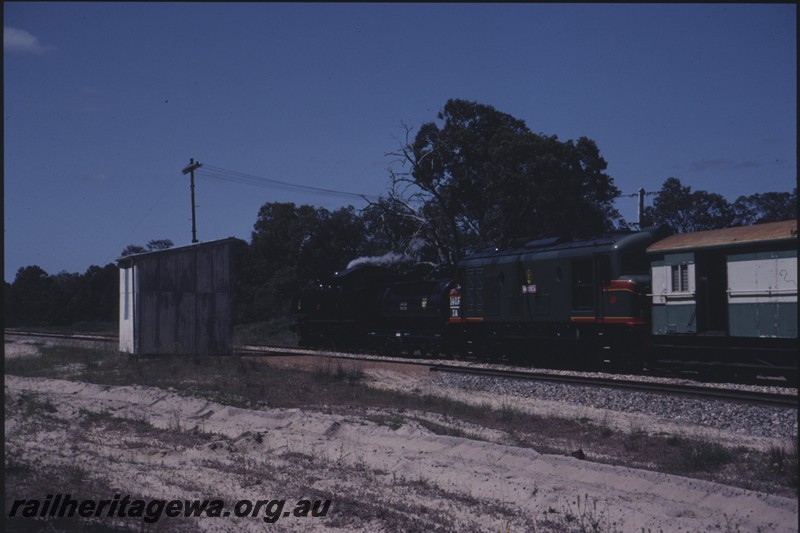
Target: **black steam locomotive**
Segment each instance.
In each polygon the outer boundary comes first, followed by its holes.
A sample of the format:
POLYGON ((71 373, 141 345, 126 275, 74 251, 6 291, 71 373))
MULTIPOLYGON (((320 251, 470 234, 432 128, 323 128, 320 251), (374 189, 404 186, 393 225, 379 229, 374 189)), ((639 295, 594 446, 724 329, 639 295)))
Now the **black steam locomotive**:
POLYGON ((450 291, 456 286, 452 277, 444 276, 428 264, 418 264, 406 269, 365 264, 336 273, 328 280, 318 283, 304 292, 298 303, 298 318, 296 329, 301 345, 360 351, 375 351, 379 353, 433 354, 450 353, 451 347, 445 338, 450 310, 448 303, 450 291))
POLYGON ((756 371, 796 377, 797 359, 796 221, 667 237, 667 232, 657 229, 614 233, 584 240, 540 239, 512 249, 485 251, 459 261, 454 276, 424 264, 403 270, 366 264, 342 271, 304 292, 298 304, 297 332, 302 345, 389 354, 467 356, 529 364, 566 365, 586 369, 607 366, 638 369, 665 360, 701 367, 756 371))

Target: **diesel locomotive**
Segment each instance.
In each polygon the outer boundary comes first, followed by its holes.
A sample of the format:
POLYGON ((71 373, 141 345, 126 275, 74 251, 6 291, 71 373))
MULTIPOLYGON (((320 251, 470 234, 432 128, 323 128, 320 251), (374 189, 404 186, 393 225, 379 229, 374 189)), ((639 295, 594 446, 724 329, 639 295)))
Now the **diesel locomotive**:
POLYGON ((305 291, 299 300, 296 328, 301 345, 392 354, 463 356, 512 361, 521 364, 569 366, 585 369, 608 367, 639 369, 665 363, 728 373, 776 374, 797 381, 797 220, 761 225, 675 235, 661 229, 617 232, 580 240, 538 239, 510 249, 483 251, 460 260, 453 275, 424 264, 402 270, 366 264, 339 272, 305 291))

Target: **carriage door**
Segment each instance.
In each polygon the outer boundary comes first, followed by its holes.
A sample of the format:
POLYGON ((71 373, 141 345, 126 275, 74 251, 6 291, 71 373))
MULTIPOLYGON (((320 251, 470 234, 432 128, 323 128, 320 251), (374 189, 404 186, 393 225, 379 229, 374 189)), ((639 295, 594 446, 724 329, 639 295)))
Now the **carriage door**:
POLYGON ((717 252, 707 252, 697 254, 696 271, 697 331, 704 332, 727 333, 727 323, 728 311, 727 290, 728 286, 726 254, 717 252))

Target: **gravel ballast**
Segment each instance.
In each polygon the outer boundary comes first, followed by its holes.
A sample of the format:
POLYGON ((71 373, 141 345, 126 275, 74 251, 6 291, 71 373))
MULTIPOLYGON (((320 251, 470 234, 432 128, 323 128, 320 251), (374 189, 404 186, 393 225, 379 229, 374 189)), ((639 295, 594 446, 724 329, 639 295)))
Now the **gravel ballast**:
POLYGON ((720 400, 704 400, 660 394, 628 391, 607 388, 499 378, 450 373, 442 372, 433 379, 442 385, 469 391, 520 398, 562 402, 573 405, 629 413, 637 413, 681 423, 700 425, 750 436, 778 438, 796 437, 798 429, 797 409, 759 406, 720 400))

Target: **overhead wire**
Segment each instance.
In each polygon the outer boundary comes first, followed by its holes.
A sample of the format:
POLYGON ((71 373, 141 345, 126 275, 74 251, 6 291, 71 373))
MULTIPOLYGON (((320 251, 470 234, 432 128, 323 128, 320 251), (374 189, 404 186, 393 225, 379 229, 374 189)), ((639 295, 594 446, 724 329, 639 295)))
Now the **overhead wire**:
POLYGON ((140 225, 143 222, 171 191, 177 187, 181 180, 165 180, 166 184, 161 195, 158 198, 144 213, 128 232, 122 240, 122 242, 126 242, 140 225))
POLYGON ((204 163, 196 172, 198 176, 255 186, 275 188, 286 190, 298 191, 313 194, 319 194, 336 197, 353 199, 354 198, 370 202, 380 200, 379 196, 337 190, 328 188, 324 188, 305 185, 239 172, 204 163))
MULTIPOLYGON (((381 196, 358 193, 298 184, 272 178, 263 177, 232 170, 204 163, 196 172, 198 176, 224 181, 254 186, 273 188, 292 191, 298 191, 310 194, 318 194, 342 198, 363 200, 369 203, 380 201, 381 196)), ((621 194, 620 197, 637 197, 639 192, 628 194, 621 194)), ((647 191, 644 196, 658 195, 656 191, 647 191)))

